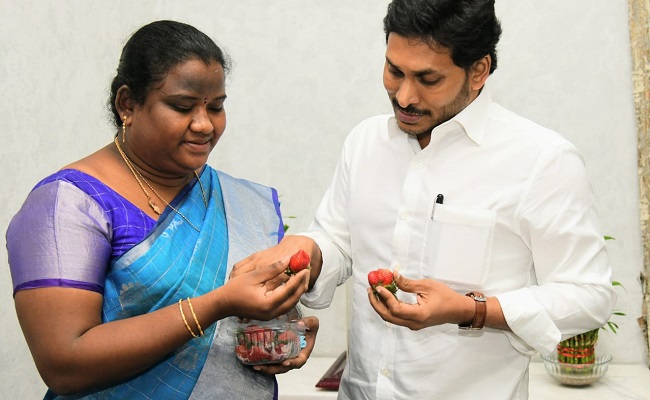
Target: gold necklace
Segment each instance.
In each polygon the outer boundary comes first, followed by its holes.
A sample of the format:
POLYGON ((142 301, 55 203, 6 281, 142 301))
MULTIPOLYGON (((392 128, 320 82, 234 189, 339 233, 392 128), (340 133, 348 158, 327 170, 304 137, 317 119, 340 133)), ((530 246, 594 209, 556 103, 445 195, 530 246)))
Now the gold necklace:
MULTIPOLYGON (((188 218, 165 200, 148 182, 139 171, 135 168, 130 160, 123 151, 118 142, 117 137, 115 137, 114 142, 120 154, 144 193, 148 200, 148 204, 157 215, 161 215, 161 210, 152 199, 147 190, 143 186, 142 182, 144 182, 151 190, 166 206, 171 208, 176 213, 182 217, 192 228, 199 232, 198 228, 190 222, 188 218)), ((207 199, 201 182, 197 172, 194 170, 194 174, 198 181, 201 191, 204 203, 207 209, 207 199)))

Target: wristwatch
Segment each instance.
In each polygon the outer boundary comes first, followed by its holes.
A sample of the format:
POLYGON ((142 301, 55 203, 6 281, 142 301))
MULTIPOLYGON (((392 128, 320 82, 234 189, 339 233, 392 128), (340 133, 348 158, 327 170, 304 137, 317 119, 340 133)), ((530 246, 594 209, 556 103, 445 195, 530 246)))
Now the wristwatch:
POLYGON ((473 298, 475 302, 475 312, 473 320, 470 324, 458 324, 459 329, 470 330, 481 330, 484 326, 486 315, 486 304, 487 298, 480 292, 472 291, 474 292, 467 293, 466 296, 473 298))

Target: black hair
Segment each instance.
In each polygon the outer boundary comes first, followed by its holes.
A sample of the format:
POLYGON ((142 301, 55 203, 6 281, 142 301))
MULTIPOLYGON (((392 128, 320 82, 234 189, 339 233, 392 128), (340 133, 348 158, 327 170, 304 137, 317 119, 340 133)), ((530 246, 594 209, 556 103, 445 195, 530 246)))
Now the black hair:
POLYGON ((123 48, 116 74, 111 83, 109 105, 114 123, 119 128, 122 124, 122 120, 116 109, 115 102, 118 89, 124 85, 129 87, 132 97, 137 104, 143 104, 153 85, 159 83, 174 66, 189 60, 197 59, 207 64, 214 61, 219 62, 227 73, 230 67, 229 59, 210 37, 192 26, 174 21, 162 20, 150 23, 137 30, 129 39, 123 48))
POLYGON ((495 15, 494 0, 393 0, 388 7, 387 15, 384 19, 384 29, 387 41, 390 33, 394 33, 407 38, 422 40, 426 43, 435 43, 450 49, 452 59, 455 65, 467 70, 477 61, 489 54, 491 58, 491 64, 490 75, 497 67, 497 57, 496 46, 499 40, 502 30, 499 22, 495 15))

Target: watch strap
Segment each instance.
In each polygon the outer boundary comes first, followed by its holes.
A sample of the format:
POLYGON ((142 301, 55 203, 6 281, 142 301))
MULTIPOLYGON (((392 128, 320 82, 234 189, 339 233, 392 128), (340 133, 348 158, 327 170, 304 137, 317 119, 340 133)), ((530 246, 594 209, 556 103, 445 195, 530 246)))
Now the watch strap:
POLYGON ((475 291, 469 293, 467 293, 466 296, 470 297, 474 300, 475 304, 475 311, 473 319, 470 324, 459 324, 459 329, 474 330, 481 330, 483 327, 485 322, 487 309, 486 302, 487 300, 483 293, 475 291))

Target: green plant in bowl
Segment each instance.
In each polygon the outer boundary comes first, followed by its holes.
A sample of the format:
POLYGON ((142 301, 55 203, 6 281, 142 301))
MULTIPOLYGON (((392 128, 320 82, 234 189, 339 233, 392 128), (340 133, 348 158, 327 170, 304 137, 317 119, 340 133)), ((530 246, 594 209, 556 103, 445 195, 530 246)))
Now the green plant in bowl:
POLYGON ((592 362, 588 364, 571 364, 558 361, 557 353, 553 353, 542 357, 546 371, 550 376, 562 384, 570 386, 584 386, 592 384, 606 374, 609 364, 612 359, 611 355, 605 354, 601 354, 594 357, 592 362))
MULTIPOLYGON (((616 333, 619 327, 616 322, 609 320, 606 324, 599 328, 588 331, 563 340, 558 344, 555 352, 550 355, 542 356, 547 372, 554 378, 566 385, 579 386, 591 384, 604 375, 612 358, 609 354, 596 355, 595 348, 600 330, 616 333)), ((611 315, 622 316, 626 314, 619 310, 614 310, 611 315)), ((622 287, 621 283, 613 280, 612 285, 622 287)), ((610 236, 604 236, 604 240, 615 240, 610 236)))
MULTIPOLYGON (((564 340, 557 344, 557 356, 558 362, 568 364, 592 364, 595 360, 595 348, 600 330, 610 331, 615 334, 619 328, 618 324, 610 320, 602 327, 585 332, 564 340)), ((623 316, 625 313, 615 310, 611 315, 623 316)), ((623 287, 621 283, 613 280, 612 285, 623 287)))

